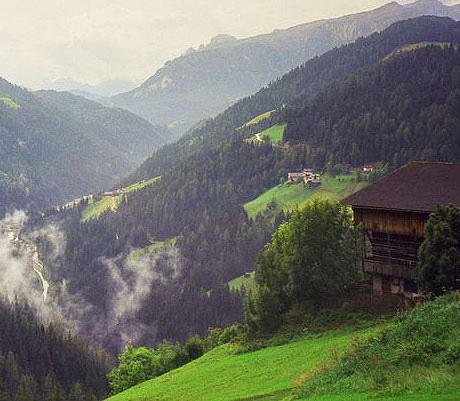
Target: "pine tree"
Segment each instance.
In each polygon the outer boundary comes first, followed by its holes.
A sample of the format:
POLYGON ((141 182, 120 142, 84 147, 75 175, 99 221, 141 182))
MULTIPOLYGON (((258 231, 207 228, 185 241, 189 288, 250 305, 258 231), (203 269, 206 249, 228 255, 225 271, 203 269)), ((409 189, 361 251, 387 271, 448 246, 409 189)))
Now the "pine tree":
POLYGON ((420 248, 419 254, 420 264, 417 280, 418 284, 423 291, 436 295, 439 295, 446 291, 460 287, 460 210, 451 205, 449 206, 439 206, 436 210, 430 217, 427 224, 425 239, 420 248))

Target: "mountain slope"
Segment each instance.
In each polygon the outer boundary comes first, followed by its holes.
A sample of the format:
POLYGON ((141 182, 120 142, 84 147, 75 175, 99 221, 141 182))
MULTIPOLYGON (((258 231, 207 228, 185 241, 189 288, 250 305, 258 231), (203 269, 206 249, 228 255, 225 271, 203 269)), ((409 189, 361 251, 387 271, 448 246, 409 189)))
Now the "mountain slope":
POLYGON ((80 388, 80 401, 99 399, 107 394, 108 384, 105 376, 112 362, 112 358, 102 352, 97 352, 84 345, 83 341, 67 332, 65 334, 60 328, 40 322, 34 313, 33 308, 24 304, 11 303, 1 297, 0 302, 0 400, 31 400, 40 401, 74 399, 71 394, 80 388))
POLYGON ((107 104, 125 108, 138 114, 156 124, 168 125, 178 133, 182 133, 200 119, 211 116, 227 107, 235 101, 256 91, 271 81, 308 60, 333 48, 383 29, 397 21, 424 15, 448 16, 454 19, 460 19, 460 6, 446 6, 436 0, 422 0, 412 4, 404 5, 393 2, 375 10, 334 19, 318 21, 283 30, 276 30, 272 33, 239 40, 223 34, 213 39, 210 44, 197 50, 190 50, 183 55, 167 63, 136 89, 110 98, 107 104))
POLYGON ((458 338, 460 301, 452 294, 396 316, 386 324, 381 323, 364 329, 343 328, 309 336, 287 344, 237 355, 231 353, 237 346, 225 345, 215 349, 196 360, 164 375, 144 382, 107 399, 111 401, 126 401, 143 400, 148 401, 197 400, 222 401, 255 400, 271 401, 280 400, 338 401, 349 400, 404 401, 457 401, 460 388, 460 372, 458 367, 460 342, 458 338))
MULTIPOLYGON (((68 243, 64 268, 59 270, 59 279, 65 278, 72 290, 84 289, 91 303, 99 305, 102 317, 107 313, 109 277, 103 258, 120 261, 135 248, 145 248, 157 241, 177 237, 176 246, 180 255, 179 274, 168 281, 154 283, 133 319, 137 319, 135 327, 146 327, 148 341, 159 341, 163 339, 184 340, 190 332, 204 333, 207 327, 224 326, 241 318, 241 303, 230 294, 224 283, 253 269, 256 257, 276 227, 287 216, 274 214, 271 208, 251 220, 243 206, 279 183, 289 171, 297 171, 311 162, 320 169, 340 161, 352 162, 374 157, 374 142, 366 146, 374 131, 357 129, 353 125, 345 124, 329 134, 329 138, 352 147, 355 142, 363 154, 355 160, 353 152, 344 153, 341 147, 315 145, 321 152, 310 153, 312 146, 304 143, 300 135, 297 146, 275 146, 247 141, 250 137, 285 118, 288 123, 287 131, 299 126, 299 134, 310 134, 308 122, 296 125, 296 117, 301 118, 307 106, 314 110, 312 130, 316 125, 315 115, 327 117, 333 122, 346 114, 362 116, 373 113, 377 101, 382 101, 382 107, 388 107, 384 94, 397 94, 394 119, 399 124, 427 127, 439 125, 441 131, 422 129, 415 140, 412 134, 407 137, 414 142, 401 146, 399 130, 387 129, 385 140, 389 143, 394 139, 404 153, 398 164, 418 155, 419 150, 443 137, 445 149, 454 151, 448 157, 458 159, 458 111, 460 107, 458 69, 460 53, 457 47, 426 46, 412 52, 403 52, 383 62, 386 57, 406 45, 423 41, 460 43, 460 23, 447 18, 422 17, 417 19, 397 23, 383 32, 331 52, 302 66, 259 93, 238 103, 176 143, 168 145, 157 151, 119 188, 157 176, 163 177, 154 185, 126 195, 126 201, 119 205, 116 213, 108 212, 97 219, 80 224, 82 210, 73 210, 73 219, 68 214, 63 216, 68 243), (288 103, 261 122, 237 129, 264 111, 273 110, 283 98, 288 103), (319 99, 327 99, 324 109, 313 107, 319 99), (435 111, 427 126, 425 109, 435 111), (419 85, 422 76, 434 86, 419 85), (365 89, 354 91, 350 81, 365 89), (400 99, 407 100, 407 107, 401 108, 400 99)), ((446 158, 441 147, 432 147, 431 158, 446 158)), ((395 167, 392 155, 385 150, 383 162, 395 167)), ((382 136, 376 130, 375 139, 382 136)))
POLYGON ((460 55, 457 41, 454 46, 446 45, 430 45, 408 52, 404 52, 382 61, 363 73, 350 76, 345 80, 332 86, 304 106, 298 106, 285 111, 283 120, 288 122, 284 139, 294 143, 307 143, 310 147, 307 163, 316 165, 344 163, 356 166, 381 160, 396 168, 411 160, 458 161, 460 157, 459 113, 460 95, 460 55))
POLYGON ((108 399, 112 401, 128 401, 141 399, 147 401, 153 400, 170 401, 179 399, 185 401, 229 401, 258 399, 263 400, 281 400, 289 394, 295 381, 305 372, 324 362, 329 358, 332 351, 340 352, 353 340, 364 334, 366 330, 352 330, 348 329, 324 334, 315 338, 313 336, 304 338, 292 343, 248 353, 240 354, 235 353, 235 346, 229 345, 224 345, 211 351, 200 358, 182 367, 157 378, 142 383, 108 399))
POLYGON ((460 39, 460 25, 450 18, 432 17, 420 17, 396 23, 379 33, 330 51, 321 56, 317 57, 294 69, 258 92, 237 102, 215 118, 211 119, 176 143, 167 146, 156 152, 149 158, 130 176, 122 184, 126 186, 138 181, 162 174, 174 167, 175 160, 218 146, 235 135, 235 129, 240 135, 245 136, 260 132, 277 123, 285 123, 293 107, 303 107, 320 93, 327 90, 329 86, 344 79, 349 75, 361 72, 375 65, 405 45, 423 42, 441 42, 458 43, 460 39), (249 121, 267 111, 275 110, 270 116, 256 124, 244 125, 249 121))
POLYGON ((0 216, 10 207, 27 207, 33 204, 39 207, 47 207, 105 187, 109 183, 130 171, 152 151, 164 141, 155 128, 141 118, 121 109, 111 109, 68 93, 46 92, 33 93, 0 79, 0 151, 0 216))

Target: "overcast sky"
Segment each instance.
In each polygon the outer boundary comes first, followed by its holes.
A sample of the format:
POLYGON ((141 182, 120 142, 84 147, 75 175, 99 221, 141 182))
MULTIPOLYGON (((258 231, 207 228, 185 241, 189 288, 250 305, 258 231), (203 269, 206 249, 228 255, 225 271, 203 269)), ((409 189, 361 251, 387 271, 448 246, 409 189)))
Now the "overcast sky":
MULTIPOLYGON (((384 4, 390 0, 0 0, 1 13, 0 34, 0 76, 18 84, 35 89, 52 86, 53 81, 65 78, 94 85, 106 80, 121 79, 139 83, 151 75, 168 60, 180 55, 186 49, 208 43, 211 37, 223 32, 241 38, 271 31, 276 28, 284 28, 322 18, 328 18, 375 8, 384 4)), ((459 3, 454 0, 449 3, 459 3)), ((412 1, 399 1, 405 3, 412 1)))

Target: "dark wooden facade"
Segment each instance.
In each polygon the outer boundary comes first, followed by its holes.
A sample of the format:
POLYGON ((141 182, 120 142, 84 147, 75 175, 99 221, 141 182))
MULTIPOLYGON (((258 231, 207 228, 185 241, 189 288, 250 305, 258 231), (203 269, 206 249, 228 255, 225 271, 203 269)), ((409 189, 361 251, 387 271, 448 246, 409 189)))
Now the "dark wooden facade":
POLYGON ((418 250, 425 236, 426 226, 430 213, 434 211, 437 205, 448 204, 460 205, 460 164, 442 163, 412 162, 379 181, 345 199, 343 203, 353 208, 355 223, 362 225, 366 244, 361 263, 364 272, 372 274, 374 294, 411 294, 418 292, 414 281, 418 264, 418 250))
POLYGON ((418 263, 418 251, 425 235, 426 223, 430 214, 425 213, 353 207, 355 222, 363 227, 364 237, 366 246, 361 262, 363 271, 374 275, 374 292, 381 294, 401 294, 409 292, 417 292, 414 280, 418 263))

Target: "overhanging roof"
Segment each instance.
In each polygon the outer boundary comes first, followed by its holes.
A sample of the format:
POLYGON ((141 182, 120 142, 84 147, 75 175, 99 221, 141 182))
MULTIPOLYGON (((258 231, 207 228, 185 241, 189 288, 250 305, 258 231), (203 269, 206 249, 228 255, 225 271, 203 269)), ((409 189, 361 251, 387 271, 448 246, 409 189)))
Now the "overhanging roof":
POLYGON ((434 211, 437 205, 453 204, 460 207, 460 163, 443 163, 414 161, 400 168, 378 181, 342 200, 342 204, 364 208, 398 210, 428 213, 434 211))

